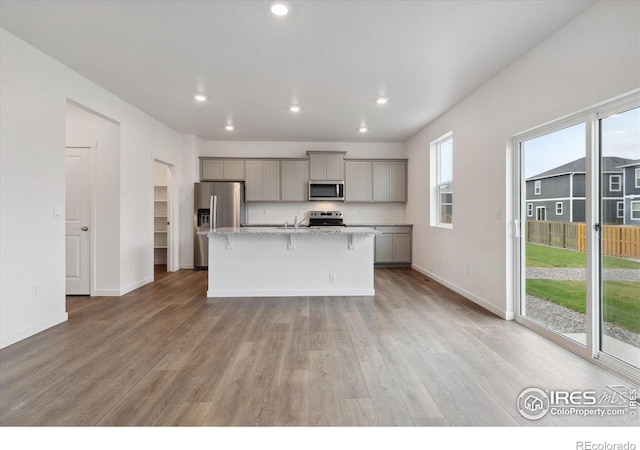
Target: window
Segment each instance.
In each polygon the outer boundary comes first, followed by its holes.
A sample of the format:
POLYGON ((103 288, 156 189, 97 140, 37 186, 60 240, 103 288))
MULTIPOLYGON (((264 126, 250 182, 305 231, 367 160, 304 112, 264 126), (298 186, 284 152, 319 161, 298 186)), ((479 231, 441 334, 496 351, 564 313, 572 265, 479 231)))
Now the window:
POLYGON ((635 171, 635 186, 636 188, 640 188, 640 168, 636 168, 635 171))
POLYGON ((546 221, 546 207, 536 207, 536 220, 541 221, 546 221))
POLYGON ((621 175, 611 175, 609 181, 609 190, 612 192, 617 192, 621 191, 621 175))
POLYGON ((453 144, 452 133, 450 132, 432 142, 430 147, 431 181, 431 225, 451 228, 453 222, 452 218, 453 210, 453 144))
POLYGON ((632 201, 630 204, 630 216, 631 220, 640 220, 640 201, 632 201))
POLYGON ((624 218, 624 202, 620 201, 618 201, 616 207, 617 205, 617 212, 616 217, 619 218, 624 218))
POLYGON ((555 207, 556 211, 556 215, 563 215, 563 203, 561 202, 556 202, 555 207))
POLYGON ((534 183, 534 194, 536 195, 540 195, 541 193, 541 180, 536 180, 534 183))
POLYGON ((532 203, 528 203, 527 206, 527 217, 533 217, 533 205, 532 203))

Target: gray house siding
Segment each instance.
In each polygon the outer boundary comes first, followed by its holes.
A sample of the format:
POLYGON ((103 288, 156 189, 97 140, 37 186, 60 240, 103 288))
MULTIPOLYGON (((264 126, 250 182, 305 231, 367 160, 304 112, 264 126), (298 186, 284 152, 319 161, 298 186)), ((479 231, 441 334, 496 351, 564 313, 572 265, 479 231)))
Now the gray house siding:
POLYGON ((565 176, 559 176, 548 178, 539 179, 541 188, 539 196, 535 194, 535 184, 536 180, 527 181, 527 200, 537 200, 568 197, 570 193, 569 180, 569 175, 565 176))
POLYGON ((573 200, 573 222, 584 222, 586 221, 585 212, 585 200, 573 200))
POLYGON ((574 179, 573 196, 576 197, 582 197, 584 198, 586 193, 585 178, 585 174, 574 174, 574 179))
POLYGON ((622 202, 624 200, 621 198, 617 199, 607 199, 603 200, 602 204, 601 213, 601 224, 623 224, 623 218, 617 218, 617 206, 618 202, 622 202))

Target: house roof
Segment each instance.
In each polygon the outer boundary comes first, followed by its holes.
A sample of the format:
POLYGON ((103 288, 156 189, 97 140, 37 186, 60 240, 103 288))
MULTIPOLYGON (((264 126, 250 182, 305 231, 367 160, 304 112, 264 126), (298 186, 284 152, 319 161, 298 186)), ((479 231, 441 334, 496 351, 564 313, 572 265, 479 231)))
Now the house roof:
MULTIPOLYGON (((572 173, 585 173, 586 161, 585 157, 583 157, 573 161, 528 178, 527 180, 532 180, 572 173)), ((602 170, 606 172, 621 172, 620 167, 634 163, 634 160, 618 157, 603 157, 602 170)))
POLYGON ((617 166, 619 168, 631 167, 636 166, 640 166, 640 159, 636 160, 631 160, 623 165, 617 166))

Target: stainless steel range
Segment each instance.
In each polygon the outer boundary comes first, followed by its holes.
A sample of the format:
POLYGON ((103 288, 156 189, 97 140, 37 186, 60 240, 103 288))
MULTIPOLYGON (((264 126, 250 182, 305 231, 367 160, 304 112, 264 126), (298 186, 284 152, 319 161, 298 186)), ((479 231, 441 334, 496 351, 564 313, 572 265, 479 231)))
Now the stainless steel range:
POLYGON ((309 227, 328 227, 337 226, 342 227, 346 226, 343 221, 343 213, 340 211, 309 211, 309 227))

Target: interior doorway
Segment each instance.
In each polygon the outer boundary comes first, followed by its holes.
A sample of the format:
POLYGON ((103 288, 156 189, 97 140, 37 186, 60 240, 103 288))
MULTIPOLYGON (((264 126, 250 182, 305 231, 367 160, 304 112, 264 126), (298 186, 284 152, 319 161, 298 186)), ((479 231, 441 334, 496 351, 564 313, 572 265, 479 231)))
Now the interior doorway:
POLYGON ((154 191, 153 220, 153 249, 154 271, 161 270, 174 271, 173 263, 172 238, 172 205, 171 201, 172 183, 172 175, 171 166, 158 160, 154 160, 154 183, 153 187, 154 191))

